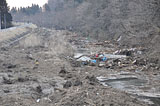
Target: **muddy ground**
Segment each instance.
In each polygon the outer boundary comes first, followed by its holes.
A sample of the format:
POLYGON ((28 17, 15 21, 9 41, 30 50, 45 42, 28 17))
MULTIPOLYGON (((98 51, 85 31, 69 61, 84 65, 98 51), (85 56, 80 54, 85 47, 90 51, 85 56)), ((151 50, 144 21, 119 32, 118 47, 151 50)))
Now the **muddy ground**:
POLYGON ((147 105, 159 106, 158 104, 160 89, 160 81, 159 77, 160 75, 158 61, 156 58, 149 59, 143 55, 148 51, 142 47, 131 48, 119 47, 116 42, 108 42, 110 41, 101 42, 88 38, 80 37, 80 35, 66 31, 59 31, 51 30, 43 28, 32 28, 28 34, 23 38, 15 42, 12 40, 8 41, 9 45, 1 43, 0 56, 0 106, 149 106, 147 105), (135 76, 138 78, 143 78, 148 81, 141 87, 141 91, 137 93, 138 92, 131 93, 127 91, 118 89, 113 86, 104 86, 96 77, 112 77, 119 78, 121 74, 126 75, 124 74, 135 76), (95 64, 83 64, 82 62, 78 62, 74 57, 74 54, 79 53, 85 54, 94 57, 94 54, 101 53, 106 53, 114 54, 117 50, 121 50, 121 52, 116 52, 119 54, 127 55, 127 58, 121 59, 108 59, 103 66, 99 67, 99 63, 95 64), (155 104, 146 101, 142 98, 150 96, 157 99, 154 99, 155 104))

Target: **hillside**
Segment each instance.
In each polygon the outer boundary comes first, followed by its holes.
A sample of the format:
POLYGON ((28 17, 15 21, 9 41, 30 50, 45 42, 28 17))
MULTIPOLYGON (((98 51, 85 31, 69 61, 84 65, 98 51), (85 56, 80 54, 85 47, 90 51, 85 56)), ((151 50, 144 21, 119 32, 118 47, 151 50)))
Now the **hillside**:
POLYGON ((11 10, 14 21, 20 21, 23 23, 16 22, 12 28, 0 30, 0 80, 0 106, 160 106, 160 21, 160 0, 49 0, 47 4, 42 8, 37 5, 32 5, 32 7, 22 8, 16 11, 11 10))
MULTIPOLYGON (((22 16, 19 14, 13 14, 14 18, 13 19, 17 21, 30 21, 40 26, 48 27, 52 28, 61 29, 66 29, 74 31, 79 32, 84 35, 94 37, 102 40, 103 39, 111 39, 118 40, 119 38, 123 38, 119 41, 134 44, 141 43, 141 39, 151 37, 154 39, 157 34, 158 36, 159 32, 160 22, 158 21, 160 18, 160 13, 159 15, 160 9, 160 1, 154 0, 150 1, 146 0, 140 0, 136 1, 130 0, 123 0, 119 1, 115 0, 109 1, 111 0, 82 0, 78 1, 70 0, 71 1, 63 0, 49 0, 49 5, 51 9, 51 11, 42 13, 37 13, 36 15, 32 15, 27 17, 22 16)), ((26 14, 21 14, 24 15, 26 14)))
POLYGON ((67 30, 78 33, 81 36, 85 36, 89 38, 95 38, 101 41, 107 40, 111 40, 115 41, 123 48, 134 47, 138 47, 140 46, 148 48, 148 52, 146 54, 147 57, 153 57, 160 58, 160 47, 159 49, 160 41, 160 4, 160 0, 68 0, 49 0, 48 4, 50 11, 37 12, 39 13, 32 15, 26 15, 20 12, 16 13, 12 13, 14 21, 24 21, 28 22, 29 21, 39 26, 57 29, 58 30, 67 30))

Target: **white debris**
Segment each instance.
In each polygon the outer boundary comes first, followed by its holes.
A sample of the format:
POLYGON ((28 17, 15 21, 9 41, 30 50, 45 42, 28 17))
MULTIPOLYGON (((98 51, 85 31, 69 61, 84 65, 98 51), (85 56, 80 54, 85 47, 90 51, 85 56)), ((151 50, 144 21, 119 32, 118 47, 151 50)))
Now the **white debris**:
POLYGON ((76 59, 81 57, 82 56, 84 55, 80 53, 76 53, 78 54, 75 54, 74 58, 76 58, 76 59))
POLYGON ((117 41, 119 42, 122 38, 122 36, 120 36, 117 41))
POLYGON ((128 56, 124 55, 119 55, 109 54, 105 54, 103 55, 109 59, 115 59, 122 58, 126 58, 128 56))
POLYGON ((40 99, 37 99, 36 102, 39 103, 40 101, 40 99))
POLYGON ((76 60, 79 61, 91 61, 91 58, 86 56, 82 56, 84 57, 80 57, 79 59, 76 60))

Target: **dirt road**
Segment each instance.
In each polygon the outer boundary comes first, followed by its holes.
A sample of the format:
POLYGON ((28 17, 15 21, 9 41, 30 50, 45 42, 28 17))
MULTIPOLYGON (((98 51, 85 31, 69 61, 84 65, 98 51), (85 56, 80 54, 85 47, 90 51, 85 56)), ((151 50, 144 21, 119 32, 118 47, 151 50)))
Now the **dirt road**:
MULTIPOLYGON (((145 68, 146 64, 141 66, 142 65, 135 65, 131 64, 134 60, 138 59, 135 57, 131 57, 126 60, 121 60, 124 65, 113 65, 109 67, 102 67, 86 65, 82 64, 78 62, 73 58, 75 53, 84 53, 89 55, 93 54, 97 52, 101 52, 112 53, 121 48, 115 43, 110 42, 99 44, 94 40, 81 37, 73 33, 66 31, 59 31, 42 28, 32 27, 23 32, 27 36, 18 40, 20 34, 16 34, 15 38, 14 37, 2 40, 1 42, 10 41, 4 44, 7 45, 12 42, 14 42, 8 46, 1 46, 0 55, 0 102, 0 106, 148 106, 150 102, 142 100, 136 96, 125 91, 117 89, 112 86, 104 86, 98 81, 97 77, 103 76, 108 78, 115 73, 126 72, 130 72, 135 73, 135 75, 144 76, 144 74, 151 79, 148 85, 153 84, 150 86, 154 85, 155 92, 158 92, 159 88, 159 81, 156 76, 160 75, 155 67, 145 68), (151 70, 148 74, 147 69, 151 70), (139 71, 136 74, 135 70, 139 71), (151 75, 154 78, 150 78, 151 75), (137 69, 142 69, 140 71, 137 69)), ((146 89, 150 87, 146 85, 146 89)), ((16 29, 12 29, 13 32, 16 29)))

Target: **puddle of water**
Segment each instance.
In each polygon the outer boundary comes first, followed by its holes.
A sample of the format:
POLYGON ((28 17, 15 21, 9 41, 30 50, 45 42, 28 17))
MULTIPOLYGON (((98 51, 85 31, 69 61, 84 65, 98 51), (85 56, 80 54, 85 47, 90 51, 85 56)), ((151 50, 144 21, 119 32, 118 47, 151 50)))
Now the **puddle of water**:
POLYGON ((139 100, 147 102, 151 105, 149 106, 160 106, 160 98, 156 97, 149 97, 143 96, 139 96, 139 100))
POLYGON ((125 91, 136 93, 136 92, 138 89, 138 87, 145 86, 143 85, 147 83, 147 80, 139 79, 135 77, 127 77, 125 78, 119 78, 115 79, 117 78, 111 79, 100 79, 98 78, 99 81, 105 86, 111 86, 111 87, 125 91))
POLYGON ((119 90, 129 92, 127 93, 138 95, 138 98, 143 101, 148 102, 148 103, 153 105, 154 106, 160 106, 160 96, 155 96, 155 94, 151 93, 150 92, 150 91, 144 93, 143 89, 140 89, 145 86, 148 82, 147 80, 138 78, 134 76, 130 76, 130 77, 128 76, 124 77, 123 75, 123 78, 120 74, 119 78, 115 77, 106 78, 104 77, 97 77, 97 78, 100 82, 101 83, 105 86, 110 86, 114 88, 119 89, 119 90))
POLYGON ((145 80, 140 79, 133 77, 129 77, 127 78, 113 79, 109 79, 105 81, 103 81, 105 84, 114 88, 117 88, 118 89, 131 91, 134 90, 135 87, 139 87, 142 86, 148 82, 145 80))
POLYGON ((151 102, 152 100, 154 104, 151 106, 160 106, 160 98, 150 98, 151 102))

